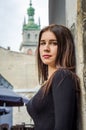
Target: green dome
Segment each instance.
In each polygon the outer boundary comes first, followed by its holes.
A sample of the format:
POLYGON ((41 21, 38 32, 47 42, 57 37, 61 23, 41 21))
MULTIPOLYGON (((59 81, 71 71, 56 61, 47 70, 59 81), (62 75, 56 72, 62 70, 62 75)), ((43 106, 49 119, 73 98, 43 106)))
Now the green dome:
POLYGON ((34 14, 34 10, 35 12, 34 8, 31 7, 27 9, 27 13, 29 16, 33 16, 34 14))
POLYGON ((23 30, 36 30, 34 29, 39 30, 40 28, 40 26, 32 22, 31 23, 27 23, 29 24, 23 26, 23 30))
POLYGON ((32 6, 32 4, 31 0, 30 1, 30 5, 29 3, 30 6, 27 10, 28 17, 28 21, 27 25, 24 19, 23 30, 39 30, 40 28, 40 23, 38 26, 34 21, 34 16, 35 12, 34 14, 35 10, 32 6))

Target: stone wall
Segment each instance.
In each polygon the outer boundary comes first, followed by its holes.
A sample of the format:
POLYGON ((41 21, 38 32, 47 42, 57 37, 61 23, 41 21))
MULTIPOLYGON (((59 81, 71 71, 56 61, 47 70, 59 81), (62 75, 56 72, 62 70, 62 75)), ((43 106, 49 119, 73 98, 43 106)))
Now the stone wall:
POLYGON ((82 5, 81 3, 82 9, 82 29, 83 33, 82 34, 83 40, 82 44, 83 42, 83 54, 84 66, 83 75, 84 89, 85 93, 84 91, 84 103, 83 114, 84 116, 83 121, 84 119, 83 124, 84 124, 83 129, 86 130, 86 0, 83 0, 81 1, 82 5))
POLYGON ((0 48, 0 72, 2 75, 3 76, 14 86, 14 89, 34 89, 34 87, 38 85, 37 74, 36 59, 36 57, 32 55, 28 55, 17 52, 10 51, 2 48, 0 48))

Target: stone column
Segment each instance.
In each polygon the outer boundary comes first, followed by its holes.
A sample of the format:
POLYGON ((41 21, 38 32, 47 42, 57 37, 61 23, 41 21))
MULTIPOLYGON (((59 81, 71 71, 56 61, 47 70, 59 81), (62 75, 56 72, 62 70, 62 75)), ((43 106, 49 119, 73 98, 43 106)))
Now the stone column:
POLYGON ((65 7, 66 3, 65 0, 49 0, 49 24, 58 23, 56 24, 61 24, 65 25, 66 23, 66 17, 65 14, 66 16, 65 11, 66 5, 65 7))
POLYGON ((81 83, 81 93, 82 93, 81 97, 82 97, 81 99, 82 103, 81 112, 82 120, 82 124, 83 128, 80 130, 84 129, 82 130, 86 130, 86 0, 77 0, 77 14, 76 29, 76 34, 75 38, 77 43, 76 51, 77 49, 77 58, 76 56, 77 60, 77 74, 79 75, 81 83))

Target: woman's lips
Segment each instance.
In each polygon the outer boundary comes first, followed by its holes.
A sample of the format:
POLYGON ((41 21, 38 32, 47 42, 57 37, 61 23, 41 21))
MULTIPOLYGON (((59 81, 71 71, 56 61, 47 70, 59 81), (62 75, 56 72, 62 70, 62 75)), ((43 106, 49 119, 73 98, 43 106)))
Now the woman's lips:
POLYGON ((51 57, 51 55, 43 55, 44 58, 47 59, 51 57))

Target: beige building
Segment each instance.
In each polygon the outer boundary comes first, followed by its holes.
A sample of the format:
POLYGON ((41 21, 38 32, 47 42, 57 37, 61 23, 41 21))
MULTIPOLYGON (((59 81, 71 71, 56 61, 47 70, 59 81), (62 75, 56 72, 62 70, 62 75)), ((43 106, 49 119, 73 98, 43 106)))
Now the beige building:
MULTIPOLYGON (((14 52, 0 47, 0 74, 11 83, 14 88, 14 91, 18 92, 17 93, 30 99, 32 96, 33 95, 34 95, 38 88, 37 70, 36 61, 36 57, 32 55, 28 55, 17 52, 14 52)), ((24 122, 28 124, 33 122, 31 122, 31 117, 30 119, 28 113, 27 115, 26 107, 16 107, 12 109, 16 110, 12 113, 14 114, 13 117, 13 124, 18 124, 24 122)))
POLYGON ((36 68, 37 70, 36 65, 36 59, 35 59, 36 57, 32 55, 27 55, 22 53, 10 51, 6 49, 2 48, 0 48, 0 73, 16 88, 14 89, 19 89, 19 90, 21 89, 26 90, 24 89, 29 89, 33 90, 35 88, 33 87, 37 85, 37 79, 36 68))

